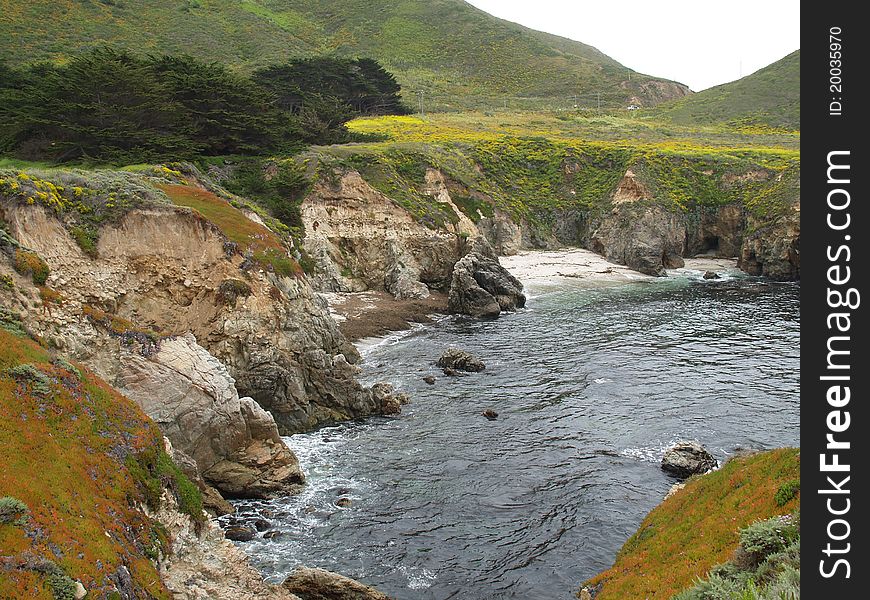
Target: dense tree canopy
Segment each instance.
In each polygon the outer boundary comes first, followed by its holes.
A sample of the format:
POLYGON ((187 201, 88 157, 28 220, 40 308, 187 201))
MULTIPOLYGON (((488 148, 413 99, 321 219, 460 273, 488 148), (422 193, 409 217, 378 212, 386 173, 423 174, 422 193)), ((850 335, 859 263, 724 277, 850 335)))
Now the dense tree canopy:
POLYGON ((190 157, 198 155, 259 154, 270 152, 291 152, 309 143, 326 144, 351 140, 344 123, 358 115, 404 113, 395 79, 374 60, 321 58, 298 60, 260 70, 252 78, 238 74, 217 63, 205 63, 186 56, 139 57, 126 51, 103 47, 75 57, 66 65, 38 64, 16 70, 0 64, 0 151, 30 158, 70 161, 89 160, 127 162, 190 157))

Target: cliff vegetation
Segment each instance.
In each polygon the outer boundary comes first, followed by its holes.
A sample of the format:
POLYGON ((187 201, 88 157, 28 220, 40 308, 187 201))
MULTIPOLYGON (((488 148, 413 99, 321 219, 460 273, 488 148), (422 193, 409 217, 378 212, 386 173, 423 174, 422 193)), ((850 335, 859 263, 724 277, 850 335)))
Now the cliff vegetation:
POLYGON ((666 499, 645 518, 634 535, 624 544, 611 568, 586 582, 585 588, 598 590, 595 599, 668 598, 690 588, 679 599, 755 597, 706 594, 713 585, 742 592, 752 586, 777 585, 780 574, 795 566, 794 555, 799 549, 799 519, 789 516, 799 510, 800 450, 787 448, 732 458, 718 471, 689 480, 684 487, 666 499), (766 561, 764 572, 756 575, 766 561))
POLYGON ((181 510, 201 524, 204 516, 198 489, 183 476, 164 452, 162 435, 140 409, 82 366, 71 364, 26 334, 13 315, 4 310, 0 316, 0 444, 0 556, 0 597, 71 599, 79 581, 93 598, 147 597, 171 598, 158 575, 156 561, 170 550, 167 531, 159 524, 146 516, 140 508, 144 505, 157 510, 165 489, 176 496, 181 510))

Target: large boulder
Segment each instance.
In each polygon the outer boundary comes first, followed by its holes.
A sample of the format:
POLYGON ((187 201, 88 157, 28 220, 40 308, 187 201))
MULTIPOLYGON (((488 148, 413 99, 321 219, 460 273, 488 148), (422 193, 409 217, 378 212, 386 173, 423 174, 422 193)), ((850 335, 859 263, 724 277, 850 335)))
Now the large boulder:
POLYGON ((697 474, 702 474, 718 467, 718 462, 697 440, 687 442, 679 442, 667 450, 664 455, 661 464, 662 469, 678 477, 685 478, 697 474))
POLYGON ((751 232, 744 237, 737 266, 751 275, 761 275, 775 280, 788 281, 800 279, 800 202, 798 198, 785 215, 771 222, 766 222, 752 216, 748 219, 751 232))
POLYGON ((484 363, 477 357, 465 351, 454 348, 449 348, 441 355, 436 364, 445 369, 458 370, 470 372, 476 372, 483 371, 485 367, 484 363))
POLYGON ((401 411, 401 406, 409 403, 409 398, 407 394, 401 392, 397 392, 391 384, 384 382, 378 382, 371 387, 373 399, 380 405, 382 414, 387 415, 399 414, 401 411))
POLYGON ((511 311, 524 306, 526 299, 522 291, 522 283, 501 266, 494 251, 484 237, 477 237, 470 241, 467 253, 454 265, 448 299, 448 310, 452 313, 465 314, 475 317, 496 317, 503 311, 511 311))
POLYGON ((610 212, 603 215, 592 232, 589 242, 589 249, 604 256, 609 261, 625 265, 642 273, 655 276, 666 276, 665 269, 682 267, 684 263, 682 256, 686 230, 682 217, 657 205, 639 202, 633 203, 627 201, 615 206, 610 212))
POLYGON ((313 568, 299 567, 286 578, 283 584, 284 589, 294 594, 303 600, 390 600, 390 597, 369 586, 344 576, 321 569, 313 568))
POLYGON ((224 366, 197 343, 193 335, 187 334, 162 341, 158 351, 148 356, 135 352, 124 352, 116 384, 119 390, 138 403, 157 424, 175 449, 192 458, 203 480, 228 497, 270 497, 295 491, 305 478, 294 455, 280 438, 274 418, 250 398, 240 398, 231 377, 224 366))

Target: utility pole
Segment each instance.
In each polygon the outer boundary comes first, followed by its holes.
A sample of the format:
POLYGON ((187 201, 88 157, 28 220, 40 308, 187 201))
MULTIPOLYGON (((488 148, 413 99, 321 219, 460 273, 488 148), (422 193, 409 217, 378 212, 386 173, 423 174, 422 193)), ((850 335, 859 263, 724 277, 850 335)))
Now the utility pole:
POLYGON ((420 89, 419 93, 420 115, 422 119, 425 116, 424 111, 424 91, 420 89))
POLYGON ((600 111, 601 106, 600 99, 600 92, 596 92, 597 102, 597 109, 599 113, 600 111))

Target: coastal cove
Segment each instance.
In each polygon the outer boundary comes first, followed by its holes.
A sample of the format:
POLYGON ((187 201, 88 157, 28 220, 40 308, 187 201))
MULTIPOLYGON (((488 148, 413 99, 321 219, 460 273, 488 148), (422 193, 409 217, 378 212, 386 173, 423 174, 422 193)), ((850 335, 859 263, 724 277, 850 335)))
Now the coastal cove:
POLYGON ((676 481, 660 470, 659 462, 666 447, 681 439, 698 439, 722 462, 739 449, 765 449, 798 444, 799 284, 775 282, 743 274, 728 260, 691 259, 664 278, 646 277, 578 249, 554 252, 526 252, 500 261, 525 283, 526 308, 490 321, 450 315, 389 336, 358 341, 365 385, 387 380, 412 399, 399 416, 370 418, 285 437, 308 479, 300 495, 272 500, 237 500, 238 518, 249 522, 265 518, 274 534, 239 544, 269 581, 279 582, 299 564, 325 568, 358 579, 395 598, 571 598, 580 582, 609 567, 618 549, 676 481), (487 364, 482 373, 447 378, 433 363, 450 345, 475 353, 487 364), (480 415, 487 408, 499 413, 493 422, 480 415), (721 278, 704 280, 705 270, 715 270, 721 278), (422 381, 427 374, 436 377, 434 386, 422 381))

